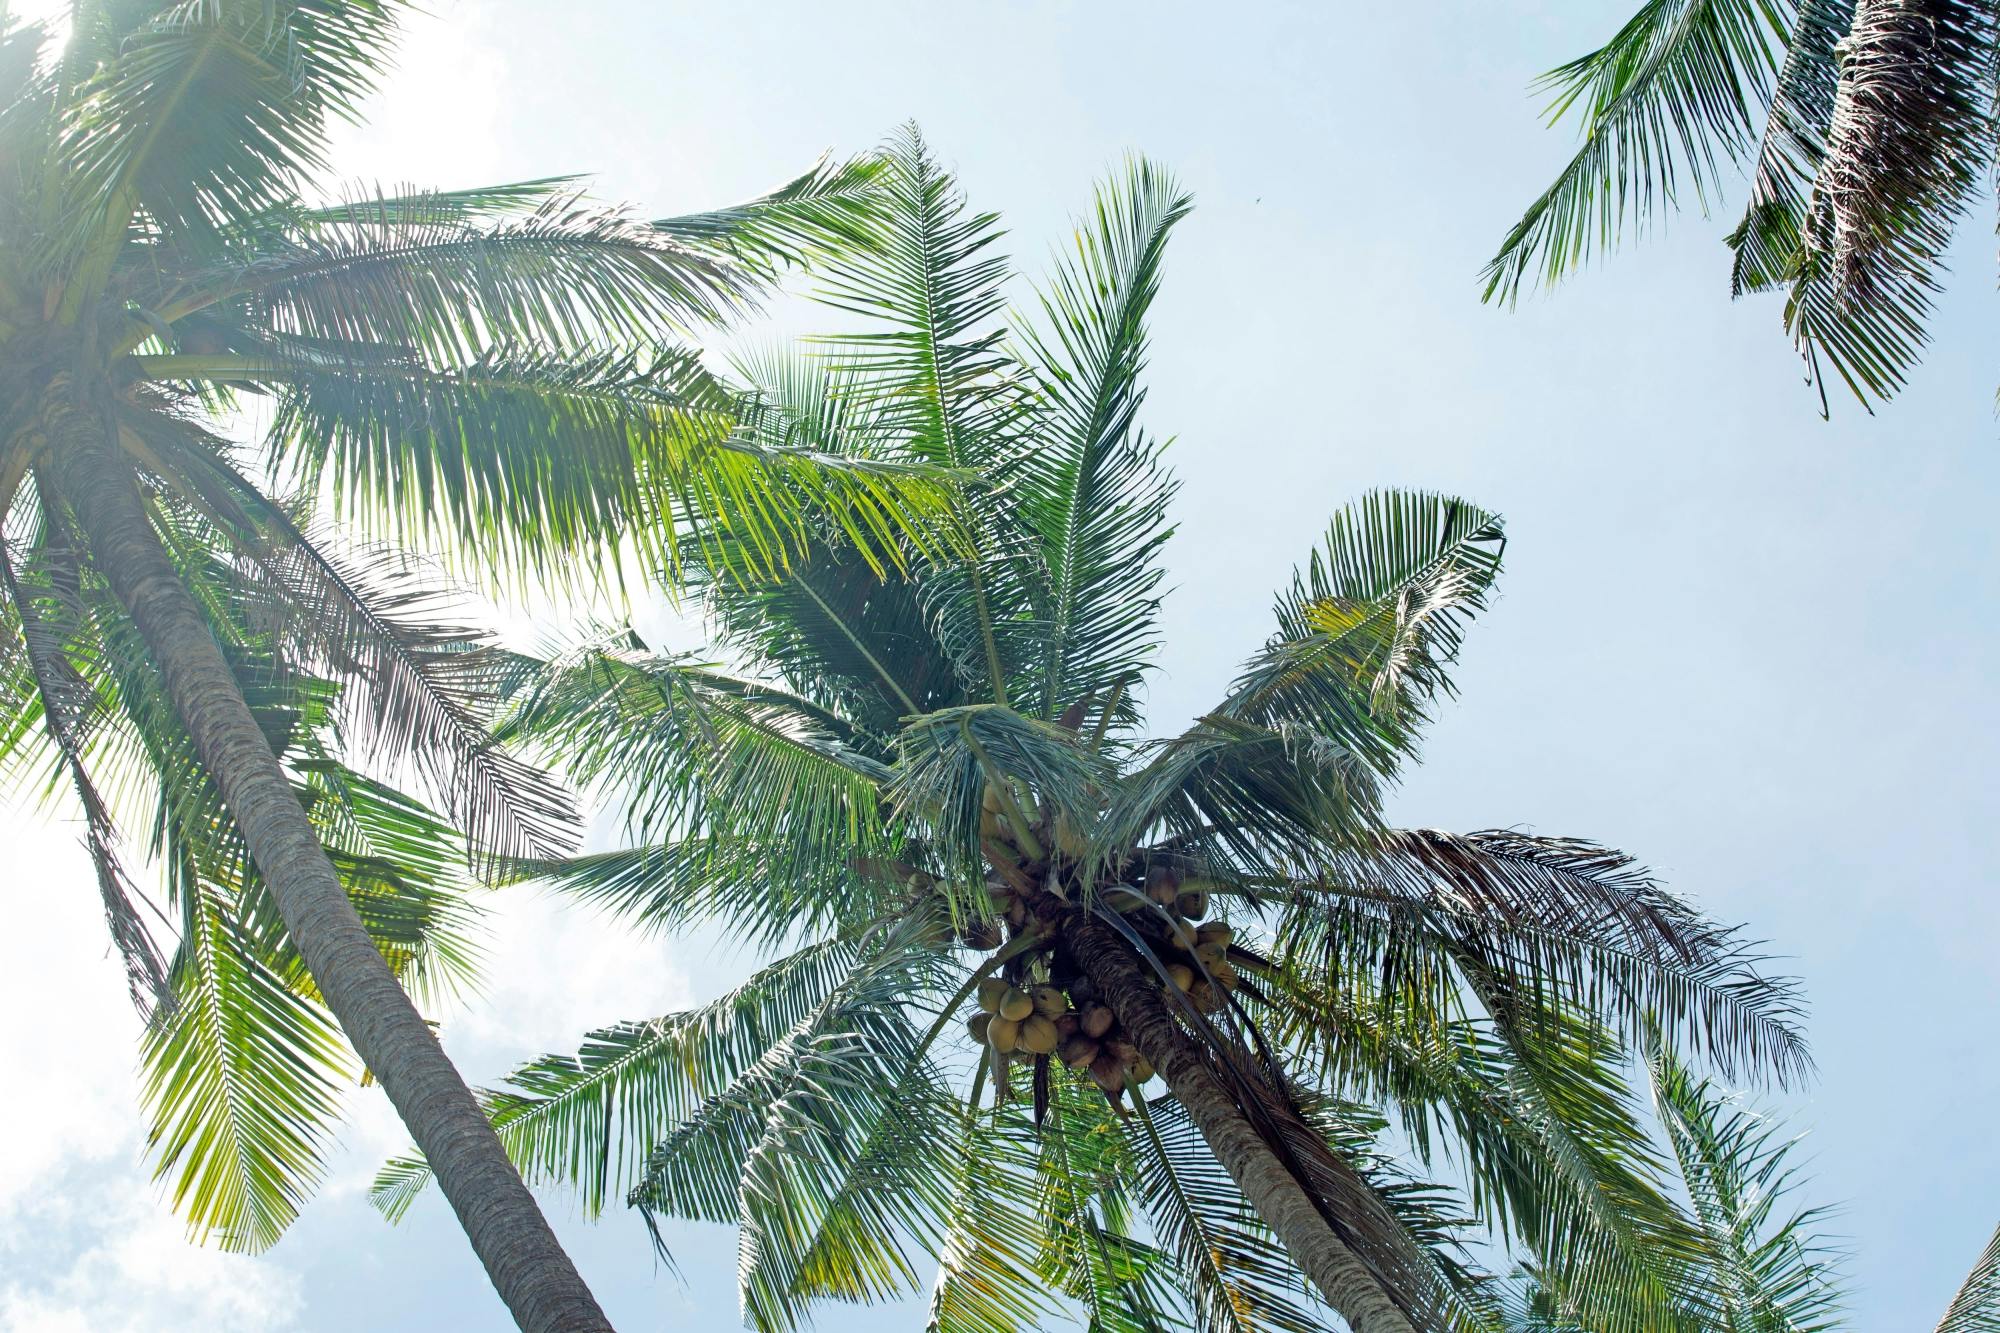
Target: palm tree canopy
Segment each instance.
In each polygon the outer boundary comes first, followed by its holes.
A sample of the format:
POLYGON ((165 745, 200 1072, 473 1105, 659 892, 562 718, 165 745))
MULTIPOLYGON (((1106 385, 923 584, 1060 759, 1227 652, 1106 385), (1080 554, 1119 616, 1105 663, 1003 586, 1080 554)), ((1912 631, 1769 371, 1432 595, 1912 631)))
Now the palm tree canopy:
POLYGON ((1822 394, 1829 375, 1867 404, 1897 392, 1925 343, 1925 326, 1952 234, 1994 166, 1996 96, 2000 96, 2000 9, 1988 0, 1650 0, 1604 46, 1543 76, 1552 121, 1575 115, 1583 142, 1552 185, 1529 206, 1483 274, 1486 299, 1513 300, 1528 283, 1555 281, 1690 195, 1705 212, 1718 201, 1730 166, 1747 169, 1752 184, 1741 219, 1731 233, 1731 294, 1783 290, 1785 325, 1822 394))
POLYGON ((930 522, 940 486, 911 469, 821 456, 744 430, 735 394, 674 339, 745 309, 778 269, 869 231, 874 167, 827 161, 764 197, 711 213, 647 221, 588 200, 577 181, 551 178, 477 189, 319 198, 329 125, 352 117, 384 64, 407 7, 399 0, 84 0, 59 51, 42 27, 0 17, 0 666, 0 759, 81 809, 113 938, 150 1025, 144 1055, 157 1164, 195 1232, 250 1249, 272 1242, 316 1180, 334 1109, 356 1069, 165 690, 159 665, 101 574, 61 479, 71 450, 109 446, 138 479, 147 520, 188 588, 376 943, 420 998, 463 981, 470 966, 466 862, 566 850, 576 821, 563 791, 488 742, 489 712, 511 660, 450 617, 432 582, 364 536, 418 543, 486 577, 605 578, 627 527, 648 564, 671 567, 688 533, 728 547, 741 572, 781 569, 817 517, 875 558, 886 534, 930 522), (135 841, 161 873, 164 897, 141 891, 127 870, 135 841), (226 427, 268 421, 261 448, 238 444, 226 427), (438 811, 399 788, 425 788, 438 811))
MULTIPOLYGON (((1790 990, 1758 974, 1745 943, 1675 899, 1623 855, 1585 842, 1496 830, 1463 835, 1391 827, 1383 808, 1501 564, 1500 519, 1445 495, 1380 492, 1342 510, 1276 605, 1275 630, 1212 709, 1179 735, 1148 737, 1140 704, 1154 658, 1172 484, 1158 440, 1141 428, 1147 317, 1186 198, 1165 171, 1135 160, 1106 183, 1028 311, 1000 324, 1006 278, 997 217, 974 211, 913 129, 885 151, 886 237, 830 266, 823 295, 867 326, 746 365, 759 438, 853 458, 936 461, 972 475, 957 512, 973 550, 874 565, 830 528, 782 580, 744 581, 727 558, 690 563, 726 663, 661 652, 620 631, 544 663, 513 691, 498 735, 560 756, 571 775, 623 802, 633 846, 515 867, 655 930, 716 921, 776 956, 742 987, 707 1006, 594 1031, 579 1051, 532 1060, 486 1096, 493 1122, 527 1176, 572 1184, 592 1212, 621 1197, 646 1214, 736 1224, 745 1318, 759 1330, 798 1328, 815 1300, 879 1301, 929 1284, 932 1329, 1030 1328, 1068 1302, 1096 1328, 1319 1329, 1328 1313, 1173 1092, 1159 1093, 1079 963, 1082 931, 1105 931, 1287 1159, 1320 1209, 1417 1328, 1500 1328, 1503 1302, 1459 1246, 1483 1222, 1520 1242, 1594 1329, 1662 1328, 1688 1293, 1688 1244, 1623 1067, 1641 1035, 1745 1077, 1806 1069, 1790 990), (1465 1196, 1407 1173, 1408 1158, 1462 1175, 1465 1196)), ((393 1216, 423 1187, 425 1164, 409 1157, 384 1168, 375 1198, 393 1216)))

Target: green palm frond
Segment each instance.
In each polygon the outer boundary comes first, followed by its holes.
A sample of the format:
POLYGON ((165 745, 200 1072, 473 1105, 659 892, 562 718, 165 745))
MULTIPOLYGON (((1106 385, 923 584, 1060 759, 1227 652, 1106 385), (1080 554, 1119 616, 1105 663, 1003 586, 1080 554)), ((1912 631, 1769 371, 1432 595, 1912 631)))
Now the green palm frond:
POLYGON ((63 108, 62 144, 67 218, 89 225, 64 227, 62 240, 50 239, 69 264, 87 257, 101 268, 135 212, 142 212, 162 229, 188 240, 215 235, 223 221, 281 203, 307 173, 324 166, 325 135, 335 119, 352 119, 384 65, 404 7, 398 0, 216 0, 200 5, 148 6, 139 21, 119 30, 105 8, 86 10, 71 55, 98 47, 103 61, 63 108))
POLYGON ((876 244, 843 250, 820 270, 820 295, 828 304, 877 322, 869 331, 828 339, 852 370, 850 389, 894 407, 898 431, 911 453, 955 469, 972 469, 996 456, 995 414, 1005 400, 995 379, 1007 366, 991 323, 1001 310, 1008 262, 990 251, 1001 235, 996 214, 967 213, 964 197, 913 125, 906 127, 882 149, 879 179, 881 220, 876 244))
POLYGON ((463 364, 494 344, 590 345, 602 341, 648 340, 726 317, 752 300, 755 279, 727 262, 689 248, 616 210, 566 192, 550 195, 532 209, 490 220, 475 213, 495 210, 460 197, 440 198, 358 196, 340 210, 320 209, 209 271, 169 275, 176 285, 139 297, 174 326, 177 341, 220 341, 239 351, 252 351, 259 338, 292 337, 326 344, 406 348, 433 365, 463 364))
POLYGON ((884 167, 874 157, 840 161, 828 154, 806 172, 763 196, 726 208, 656 220, 649 225, 657 235, 694 247, 719 252, 735 260, 760 266, 807 263, 875 242, 879 226, 879 184, 884 167))
POLYGON ((1470 618, 1482 610, 1500 566, 1505 537, 1498 517, 1458 499, 1428 493, 1383 491, 1366 497, 1336 514, 1323 544, 1277 604, 1278 633, 1249 665, 1217 713, 1274 728, 1297 726, 1332 739, 1386 776, 1411 752, 1429 700, 1451 690, 1448 672, 1470 618))
MULTIPOLYGON (((809 1019, 838 987, 857 956, 851 941, 835 940, 809 946, 763 969, 742 986, 706 1006, 648 1021, 619 1024, 590 1033, 576 1055, 546 1055, 521 1066, 486 1097, 493 1121, 511 1155, 533 1179, 571 1184, 590 1213, 642 1182, 647 1161, 660 1139, 695 1113, 704 1098, 717 1094, 755 1065, 770 1044, 809 1019)), ((421 1158, 404 1157, 383 1169, 370 1192, 371 1201, 391 1219, 399 1218, 429 1179, 421 1158)))
POLYGON ((1795 1181, 1788 1159, 1797 1140, 1783 1138, 1776 1126, 1751 1111, 1731 1107, 1715 1087, 1690 1075, 1671 1055, 1656 1050, 1651 1063, 1654 1102, 1688 1196, 1705 1281, 1696 1286, 1705 1321, 1713 1328, 1815 1333, 1837 1328, 1841 1294, 1837 1281, 1838 1256, 1813 1237, 1812 1228, 1825 1218, 1824 1209, 1803 1209, 1781 1218, 1776 1209, 1795 1181))
POLYGON ((1538 85, 1551 94, 1550 121, 1578 112, 1584 143, 1552 186, 1531 205, 1482 274, 1485 298, 1513 301, 1528 280, 1556 281, 1616 241, 1628 222, 1643 228, 1657 205, 1673 206, 1685 182, 1706 209, 1724 163, 1740 157, 1754 141, 1759 113, 1767 99, 1792 16, 1785 0, 1648 0, 1605 46, 1544 76, 1538 85))
POLYGON ((1576 840, 1532 837, 1500 829, 1458 836, 1435 830, 1399 830, 1335 852, 1298 907, 1287 913, 1278 933, 1293 940, 1328 938, 1376 914, 1388 930, 1419 932, 1476 952, 1481 968, 1506 977, 1524 998, 1550 995, 1617 1019, 1632 1040, 1650 1025, 1666 1024, 1727 1072, 1772 1071, 1781 1082, 1810 1073, 1795 987, 1758 973, 1759 954, 1737 932, 1719 926, 1661 888, 1648 872, 1621 853, 1576 840), (1338 927, 1309 919, 1331 896, 1340 900, 1338 927))
POLYGON ((1053 717, 1079 699, 1108 700, 1114 689, 1134 681, 1152 650, 1160 572, 1154 558, 1170 533, 1164 513, 1174 488, 1135 420, 1145 396, 1140 380, 1146 357, 1145 317, 1158 291, 1166 242, 1172 229, 1191 210, 1191 200, 1164 171, 1149 162, 1134 159, 1111 186, 1099 190, 1093 215, 1078 232, 1075 253, 1059 262, 1040 301, 1044 327, 1023 333, 1040 408, 1039 447, 1024 459, 1018 486, 1022 521, 1034 534, 1050 583, 1045 670, 1038 688, 1043 715, 1053 717))
POLYGON ((213 1237, 228 1249, 259 1251, 274 1243, 323 1176, 344 1087, 356 1072, 332 1018, 317 1004, 299 995, 259 958, 251 940, 235 925, 228 901, 201 890, 183 914, 189 928, 173 970, 176 1003, 166 1019, 149 1030, 143 1048, 143 1088, 157 1178, 168 1180, 170 1197, 197 1237, 213 1237))

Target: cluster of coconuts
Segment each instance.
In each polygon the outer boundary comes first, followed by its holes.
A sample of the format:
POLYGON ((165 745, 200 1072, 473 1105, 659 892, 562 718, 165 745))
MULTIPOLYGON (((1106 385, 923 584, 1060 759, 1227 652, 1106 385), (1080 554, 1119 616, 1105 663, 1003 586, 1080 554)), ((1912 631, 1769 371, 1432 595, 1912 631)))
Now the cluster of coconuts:
POLYGON ((1148 873, 1144 890, 1121 886, 1104 891, 1105 904, 1133 918, 1136 927, 1154 935, 1163 924, 1166 938, 1155 951, 1164 963, 1168 980, 1201 1013, 1217 1012, 1238 985, 1238 975, 1227 957, 1234 933, 1227 921, 1202 919, 1208 914, 1211 884, 1198 878, 1183 879, 1170 868, 1156 867, 1148 873))
POLYGON ((1072 1070, 1087 1071, 1108 1097, 1152 1079, 1156 1071, 1122 1034, 1111 1008, 1093 1000, 1087 979, 1076 978, 1067 991, 1049 983, 1033 984, 1024 989, 996 976, 983 979, 977 989, 979 1009, 966 1023, 970 1036, 1003 1058, 1053 1057, 1072 1070))

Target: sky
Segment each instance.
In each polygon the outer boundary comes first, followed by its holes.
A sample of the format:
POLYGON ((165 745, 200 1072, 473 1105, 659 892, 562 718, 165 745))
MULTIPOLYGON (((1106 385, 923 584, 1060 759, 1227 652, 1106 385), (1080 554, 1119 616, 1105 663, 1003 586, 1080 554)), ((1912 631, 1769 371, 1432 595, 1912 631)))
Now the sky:
MULTIPOLYGON (((1200 712, 1269 630, 1271 597, 1341 503, 1379 485, 1447 489, 1507 515, 1510 537, 1500 599, 1471 634, 1450 703, 1392 808, 1402 823, 1592 837, 1633 852, 1715 916, 1748 925, 1805 985, 1818 1078, 1764 1102, 1806 1129, 1814 1198, 1842 1209, 1834 1228, 1852 1251, 1852 1328, 1930 1328, 2000 1215, 1994 1061, 2000 717, 1991 678, 2000 641, 1992 243, 1980 208, 1958 250, 1931 352, 1903 397, 1875 417, 1840 399, 1823 422, 1769 301, 1729 302, 1723 234, 1740 188, 1708 220, 1691 210, 1564 287, 1507 312, 1479 305, 1475 273, 1570 148, 1539 126, 1529 78, 1611 34, 1627 3, 1216 4, 687 4, 433 0, 362 126, 339 135, 336 170, 361 181, 455 186, 590 171, 596 193, 654 217, 742 199, 797 173, 824 151, 859 152, 914 117, 981 207, 1002 211, 1019 268, 1035 274, 1104 169, 1140 151, 1178 172, 1198 206, 1174 239, 1155 320, 1147 420, 1181 475, 1163 653, 1148 705, 1161 730, 1200 712)), ((143 1162, 131 1019, 74 825, 13 806, 0 811, 13 928, 0 938, 0 1067, 15 1071, 0 1141, 0 1328, 11 1333, 503 1329, 505 1314, 434 1193, 393 1229, 361 1197, 376 1164, 406 1141, 378 1091, 362 1090, 328 1185, 281 1244, 254 1259, 189 1248, 143 1162)), ((525 890, 494 899, 488 986, 443 1028, 447 1047, 474 1081, 612 1020, 651 1017, 721 991, 752 965, 713 938, 644 939, 525 890)), ((545 1200, 560 1234, 623 1330, 736 1328, 733 1237, 721 1227, 672 1234, 679 1275, 657 1265, 634 1217, 588 1223, 557 1193, 545 1200)), ((917 1327, 921 1308, 826 1312, 821 1328, 917 1327)))

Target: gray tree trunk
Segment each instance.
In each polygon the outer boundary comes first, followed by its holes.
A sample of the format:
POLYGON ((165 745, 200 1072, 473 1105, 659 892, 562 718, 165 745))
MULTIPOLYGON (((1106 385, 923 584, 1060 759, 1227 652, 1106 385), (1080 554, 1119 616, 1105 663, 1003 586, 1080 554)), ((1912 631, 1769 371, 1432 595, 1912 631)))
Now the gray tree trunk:
POLYGON ((533 1333, 609 1333, 611 1325, 554 1235, 477 1103, 368 935, 196 606, 149 522, 130 462, 107 442, 104 419, 88 407, 61 401, 51 404, 50 434, 59 483, 89 542, 94 563, 137 625, 205 767, 213 777, 322 995, 422 1150, 496 1289, 521 1329, 533 1333))
POLYGON ((1419 1333, 1367 1263, 1335 1232, 1298 1179, 1244 1113, 1215 1070, 1210 1055, 1178 1026, 1161 996, 1159 979, 1146 969, 1111 928, 1093 919, 1080 919, 1068 936, 1075 958, 1134 1045, 1157 1070, 1231 1178, 1331 1306, 1358 1333, 1419 1333))

